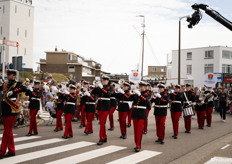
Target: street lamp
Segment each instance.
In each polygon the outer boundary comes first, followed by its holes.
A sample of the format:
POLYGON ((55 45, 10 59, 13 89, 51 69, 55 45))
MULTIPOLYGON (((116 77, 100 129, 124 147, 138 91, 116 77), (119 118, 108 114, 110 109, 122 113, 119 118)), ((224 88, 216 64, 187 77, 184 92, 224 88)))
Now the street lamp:
POLYGON ((143 15, 139 15, 136 17, 142 17, 143 19, 142 28, 143 26, 142 40, 142 62, 141 75, 142 81, 143 79, 143 71, 144 57, 144 45, 145 31, 145 16, 143 15))
POLYGON ((182 16, 184 17, 180 17, 179 20, 179 38, 178 53, 178 83, 180 86, 181 72, 181 20, 185 18, 188 18, 190 16, 182 16))

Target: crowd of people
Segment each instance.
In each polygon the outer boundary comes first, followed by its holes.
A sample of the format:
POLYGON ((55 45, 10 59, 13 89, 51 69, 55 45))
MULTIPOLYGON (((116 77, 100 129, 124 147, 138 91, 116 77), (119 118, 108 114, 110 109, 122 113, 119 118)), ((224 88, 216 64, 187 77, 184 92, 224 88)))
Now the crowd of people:
POLYGON ((83 133, 89 135, 93 133, 93 121, 96 117, 100 125, 98 146, 107 142, 106 123, 107 118, 109 118, 109 131, 113 131, 115 127, 115 118, 119 121, 120 133, 120 139, 127 139, 127 128, 131 127, 131 119, 133 121, 135 148, 135 152, 139 152, 141 148, 142 136, 147 134, 148 119, 149 113, 153 107, 154 110, 153 115, 155 116, 156 124, 157 143, 164 144, 165 134, 165 125, 168 108, 170 108, 171 117, 173 128, 173 138, 178 140, 179 122, 180 117, 184 116, 185 133, 191 133, 191 122, 192 118, 196 113, 197 118, 198 128, 202 130, 205 126, 205 122, 208 127, 212 127, 212 111, 220 112, 221 121, 225 122, 227 112, 231 112, 231 104, 232 94, 223 88, 215 88, 209 87, 193 88, 191 84, 181 85, 172 85, 167 87, 164 82, 158 82, 152 85, 146 82, 142 81, 136 85, 131 82, 122 81, 119 83, 112 82, 108 76, 102 76, 102 81, 98 80, 93 83, 83 80, 76 82, 72 80, 65 82, 58 83, 51 79, 46 82, 42 82, 34 80, 28 81, 24 84, 14 81, 15 71, 9 70, 7 74, 8 82, 3 84, 0 88, 3 91, 4 97, 2 105, 2 114, 4 126, 4 132, 0 154, 0 158, 14 156, 15 152, 13 141, 12 125, 16 117, 25 123, 30 122, 29 130, 26 136, 38 135, 38 131, 36 119, 40 110, 46 109, 56 117, 56 127, 53 132, 64 131, 62 138, 66 139, 73 137, 72 121, 80 120, 80 128, 84 128, 83 133), (119 115, 114 115, 117 109, 119 115), (66 122, 61 121, 63 116, 66 122), (5 156, 7 147, 9 151, 5 156), (63 127, 64 122, 65 123, 65 130, 63 127), (19 112, 21 107, 22 112, 19 112))

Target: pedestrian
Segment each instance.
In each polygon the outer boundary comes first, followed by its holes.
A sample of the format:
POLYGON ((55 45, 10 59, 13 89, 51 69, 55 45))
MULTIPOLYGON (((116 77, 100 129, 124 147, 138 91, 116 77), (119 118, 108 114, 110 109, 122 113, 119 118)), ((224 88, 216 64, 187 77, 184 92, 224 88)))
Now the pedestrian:
MULTIPOLYGON (((149 113, 151 109, 151 105, 150 100, 149 102, 148 100, 146 111, 146 118, 144 122, 143 133, 145 135, 146 135, 148 130, 147 131, 148 123, 148 119, 149 113)), ((146 95, 149 100, 151 99, 152 92, 150 87, 151 87, 149 83, 147 83, 146 86, 146 94, 145 92, 146 95)))
POLYGON ((226 113, 228 106, 228 97, 227 90, 223 88, 221 91, 221 94, 220 92, 218 96, 219 102, 219 104, 218 105, 220 113, 221 121, 225 122, 226 118, 226 113))
POLYGON ((113 89, 113 92, 110 98, 110 103, 111 107, 110 109, 109 116, 110 128, 107 130, 112 131, 113 131, 115 127, 114 126, 114 113, 117 107, 117 101, 115 97, 115 93, 116 95, 115 90, 116 90, 115 87, 115 83, 112 83, 111 85, 113 89))

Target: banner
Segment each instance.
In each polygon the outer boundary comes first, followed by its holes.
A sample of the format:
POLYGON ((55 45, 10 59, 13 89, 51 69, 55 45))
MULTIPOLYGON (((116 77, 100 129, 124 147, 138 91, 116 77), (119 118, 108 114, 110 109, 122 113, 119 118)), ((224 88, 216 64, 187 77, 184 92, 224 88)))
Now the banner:
POLYGON ((139 83, 141 80, 141 73, 137 72, 131 72, 129 76, 129 81, 134 83, 135 84, 139 83))
POLYGON ((217 82, 217 76, 215 74, 211 73, 208 73, 204 75, 203 78, 203 82, 206 87, 215 87, 215 86, 217 82))

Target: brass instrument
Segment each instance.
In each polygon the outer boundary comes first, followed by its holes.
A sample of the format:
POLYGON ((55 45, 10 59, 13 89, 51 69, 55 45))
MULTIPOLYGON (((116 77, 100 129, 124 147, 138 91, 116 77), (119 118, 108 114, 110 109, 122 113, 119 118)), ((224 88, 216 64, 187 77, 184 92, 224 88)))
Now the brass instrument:
POLYGON ((120 79, 118 82, 118 83, 120 86, 121 88, 125 82, 125 80, 124 79, 120 79))
POLYGON ((204 95, 204 91, 201 91, 199 97, 200 100, 201 98, 200 102, 197 102, 198 107, 199 106, 202 106, 204 103, 201 102, 205 102, 206 97, 207 98, 205 94, 204 95))

